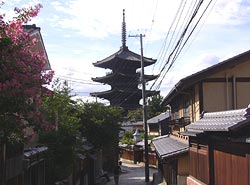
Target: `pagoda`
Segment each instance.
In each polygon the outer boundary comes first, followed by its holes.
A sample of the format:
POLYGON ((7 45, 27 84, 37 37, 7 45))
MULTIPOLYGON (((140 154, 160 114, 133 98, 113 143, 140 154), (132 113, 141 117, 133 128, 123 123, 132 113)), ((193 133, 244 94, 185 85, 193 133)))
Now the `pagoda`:
MULTIPOLYGON (((122 45, 120 48, 120 50, 106 58, 95 63, 93 63, 93 66, 113 70, 105 76, 101 77, 92 78, 93 81, 98 82, 105 84, 109 84, 111 87, 111 89, 107 91, 90 93, 91 96, 102 98, 106 99, 110 101, 110 105, 123 107, 126 110, 133 110, 138 108, 142 105, 139 104, 140 99, 142 99, 142 90, 138 88, 138 85, 141 84, 140 79, 140 72, 137 72, 137 69, 141 67, 141 56, 129 50, 126 44, 126 31, 125 14, 125 10, 123 10, 122 35, 122 45)), ((145 67, 153 64, 157 61, 151 58, 143 57, 145 67)), ((158 77, 154 75, 145 75, 144 78, 146 82, 158 77)), ((145 93, 147 97, 157 94, 160 91, 146 91, 145 93)))

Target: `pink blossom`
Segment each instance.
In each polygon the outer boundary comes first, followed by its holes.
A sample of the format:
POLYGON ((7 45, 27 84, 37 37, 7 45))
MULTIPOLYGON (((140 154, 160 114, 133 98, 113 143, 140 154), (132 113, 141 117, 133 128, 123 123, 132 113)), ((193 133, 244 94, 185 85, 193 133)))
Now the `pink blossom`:
MULTIPOLYGON (((0 115, 0 122, 4 124, 8 122, 9 117, 15 117, 16 120, 15 131, 20 137, 25 136, 21 134, 25 127, 24 120, 25 120, 31 123, 42 124, 41 126, 49 130, 53 129, 54 126, 48 123, 44 124, 43 116, 36 110, 39 110, 39 106, 42 102, 41 96, 43 95, 41 90, 42 86, 51 82, 54 72, 52 71, 48 72, 43 70, 46 63, 46 58, 44 54, 38 51, 37 52, 35 47, 38 41, 37 39, 32 39, 29 34, 24 31, 23 27, 23 23, 27 23, 31 18, 37 15, 42 7, 43 5, 39 4, 34 7, 20 9, 16 7, 14 11, 18 16, 9 22, 4 22, 4 15, 0 15, 0 39, 6 39, 6 46, 0 48, 1 61, 0 66, 1 71, 0 76, 0 98, 5 101, 0 101, 1 110, 0 115)), ((4 129, 6 136, 13 136, 13 133, 7 131, 13 130, 9 128, 7 123, 4 129)))

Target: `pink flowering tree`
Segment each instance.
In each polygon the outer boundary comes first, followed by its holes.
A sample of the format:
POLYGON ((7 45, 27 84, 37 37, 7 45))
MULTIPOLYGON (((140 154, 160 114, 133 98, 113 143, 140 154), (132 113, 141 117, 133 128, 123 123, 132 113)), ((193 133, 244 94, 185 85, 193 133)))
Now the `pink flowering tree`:
MULTIPOLYGON (((45 71, 46 58, 44 52, 35 50, 36 43, 39 41, 34 38, 32 39, 28 33, 24 30, 23 25, 28 23, 31 19, 37 15, 42 5, 39 4, 34 7, 20 9, 15 8, 16 17, 15 17, 10 21, 5 21, 5 16, 0 14, 0 141, 7 142, 17 141, 21 143, 25 141, 25 128, 32 126, 34 128, 38 129, 42 127, 48 128, 48 126, 44 125, 43 118, 39 109, 39 107, 42 102, 42 98, 48 91, 42 86, 49 84, 53 76, 53 71, 45 71)), ((1 9, 3 3, 0 6, 1 9)))

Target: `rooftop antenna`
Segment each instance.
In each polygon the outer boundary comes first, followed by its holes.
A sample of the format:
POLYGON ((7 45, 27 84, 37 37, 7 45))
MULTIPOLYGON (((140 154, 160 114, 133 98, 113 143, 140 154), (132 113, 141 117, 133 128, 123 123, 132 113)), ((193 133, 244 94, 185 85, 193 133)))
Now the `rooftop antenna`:
POLYGON ((125 15, 125 9, 123 9, 123 15, 122 30, 122 48, 126 48, 127 47, 126 44, 126 30, 125 15))

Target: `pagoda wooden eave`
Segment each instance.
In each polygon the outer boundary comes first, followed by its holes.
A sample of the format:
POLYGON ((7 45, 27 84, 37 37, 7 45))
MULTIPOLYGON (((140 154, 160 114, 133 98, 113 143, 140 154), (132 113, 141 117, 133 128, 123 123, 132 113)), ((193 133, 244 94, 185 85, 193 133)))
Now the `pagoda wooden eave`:
MULTIPOLYGON (((134 83, 139 83, 140 79, 140 75, 141 75, 140 73, 132 74, 127 74, 119 72, 114 72, 116 73, 110 73, 105 76, 93 78, 91 78, 93 81, 102 83, 111 84, 110 82, 112 82, 113 85, 115 82, 114 78, 115 79, 122 79, 120 78, 128 79, 128 81, 134 80, 134 83)), ((144 77, 146 81, 150 81, 155 79, 159 76, 157 75, 145 75, 144 77)))
POLYGON ((108 83, 109 79, 110 80, 114 81, 114 79, 125 78, 130 79, 134 79, 135 81, 138 77, 137 74, 127 74, 119 72, 114 72, 116 73, 110 73, 105 76, 100 77, 92 78, 93 81, 98 82, 104 83, 108 83))
MULTIPOLYGON (((116 63, 120 61, 121 62, 129 62, 131 66, 133 64, 136 69, 140 67, 141 67, 141 57, 140 55, 129 50, 128 47, 121 47, 119 51, 102 60, 98 61, 95 63, 92 64, 96 67, 107 68, 112 69, 116 67, 116 63)), ((144 65, 145 67, 153 64, 156 62, 156 59, 149 58, 145 57, 143 57, 144 61, 144 65)), ((120 63, 119 65, 121 65, 120 63)))
POLYGON ((144 75, 144 80, 145 78, 146 82, 153 80, 159 77, 159 75, 144 75))
POLYGON ((96 96, 102 98, 109 99, 107 100, 111 99, 111 97, 119 95, 120 97, 123 94, 125 97, 125 94, 129 94, 134 93, 134 95, 138 95, 141 94, 141 90, 139 89, 132 91, 134 90, 130 90, 112 89, 114 90, 109 90, 100 92, 96 92, 90 93, 90 95, 96 97, 96 96))
MULTIPOLYGON (((94 92, 89 94, 92 96, 102 98, 109 100, 113 98, 111 97, 118 96, 124 96, 122 95, 127 96, 127 95, 130 96, 132 94, 139 97, 140 100, 142 96, 142 93, 140 89, 134 90, 127 89, 123 90, 119 89, 120 90, 114 89, 113 90, 109 90, 100 92, 94 92)), ((145 92, 146 96, 152 96, 160 93, 158 92, 160 91, 149 91, 149 90, 145 92)))

